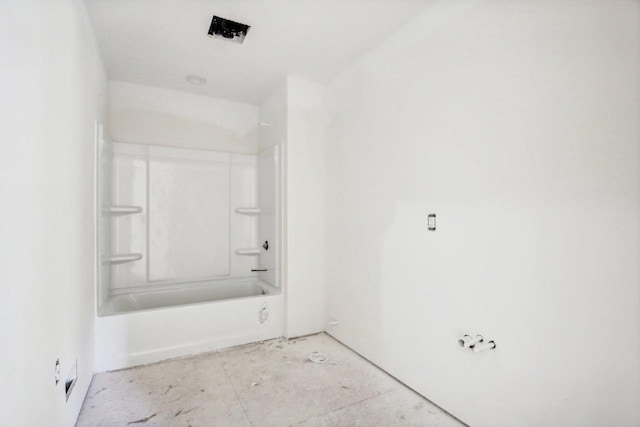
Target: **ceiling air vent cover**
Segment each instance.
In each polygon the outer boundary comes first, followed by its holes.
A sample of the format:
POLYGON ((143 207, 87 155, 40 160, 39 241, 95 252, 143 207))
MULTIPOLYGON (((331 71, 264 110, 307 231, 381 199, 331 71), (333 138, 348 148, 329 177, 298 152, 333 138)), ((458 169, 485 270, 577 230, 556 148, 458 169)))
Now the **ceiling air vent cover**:
POLYGON ((236 22, 216 16, 213 16, 209 30, 208 35, 213 38, 218 38, 240 43, 242 43, 250 27, 248 25, 236 22))

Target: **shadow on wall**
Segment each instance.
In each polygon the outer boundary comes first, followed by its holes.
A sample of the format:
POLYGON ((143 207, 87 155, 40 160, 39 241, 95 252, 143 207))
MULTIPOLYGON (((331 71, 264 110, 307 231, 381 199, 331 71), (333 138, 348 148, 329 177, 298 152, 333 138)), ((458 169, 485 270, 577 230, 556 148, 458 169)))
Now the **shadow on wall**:
POLYGON ((255 154, 258 150, 258 124, 251 128, 240 130, 216 125, 209 122, 179 117, 167 113, 139 110, 124 109, 110 112, 110 131, 114 140, 133 143, 152 144, 173 147, 203 149, 248 154, 255 154))

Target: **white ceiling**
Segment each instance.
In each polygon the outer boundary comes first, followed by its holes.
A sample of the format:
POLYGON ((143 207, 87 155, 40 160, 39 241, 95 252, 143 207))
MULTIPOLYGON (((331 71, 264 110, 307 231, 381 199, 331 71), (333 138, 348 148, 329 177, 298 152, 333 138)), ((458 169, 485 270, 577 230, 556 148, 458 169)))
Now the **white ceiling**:
POLYGON ((258 104, 286 74, 293 74, 325 84, 358 56, 410 21, 412 17, 432 4, 434 0, 86 0, 110 79, 143 84, 258 104), (243 45, 210 38, 207 33, 213 14, 247 24, 251 27, 243 45), (203 86, 195 86, 185 82, 185 75, 201 75, 209 81, 203 86))

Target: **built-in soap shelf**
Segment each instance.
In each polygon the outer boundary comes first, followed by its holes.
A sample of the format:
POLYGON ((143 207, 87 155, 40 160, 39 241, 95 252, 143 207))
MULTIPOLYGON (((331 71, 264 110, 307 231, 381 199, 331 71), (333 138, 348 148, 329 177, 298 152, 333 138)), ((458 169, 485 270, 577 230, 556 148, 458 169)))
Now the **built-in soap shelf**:
POLYGON ((143 209, 142 207, 138 206, 110 206, 105 210, 109 213, 113 215, 125 215, 142 213, 143 209))
POLYGON ((256 215, 260 214, 261 210, 260 208, 236 208, 235 211, 237 213, 247 215, 256 215))
POLYGON ((238 249, 234 252, 239 255, 243 255, 252 256, 259 255, 261 252, 261 248, 246 248, 242 249, 238 249))
POLYGON ((128 253, 126 254, 116 254, 106 257, 108 262, 112 264, 120 264, 128 262, 136 261, 142 259, 143 255, 139 253, 128 253))

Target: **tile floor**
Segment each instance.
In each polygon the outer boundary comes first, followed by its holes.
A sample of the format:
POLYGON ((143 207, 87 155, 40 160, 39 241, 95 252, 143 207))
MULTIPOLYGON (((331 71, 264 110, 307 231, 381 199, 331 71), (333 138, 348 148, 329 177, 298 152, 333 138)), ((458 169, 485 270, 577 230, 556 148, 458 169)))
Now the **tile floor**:
POLYGON ((376 427, 399 426, 463 426, 459 422, 429 402, 327 335, 320 334, 293 340, 279 339, 232 348, 193 357, 168 361, 126 370, 98 374, 93 379, 78 420, 77 427, 149 426, 282 427, 351 426, 376 427), (321 364, 312 363, 307 356, 314 351, 326 353, 330 359, 321 364))

